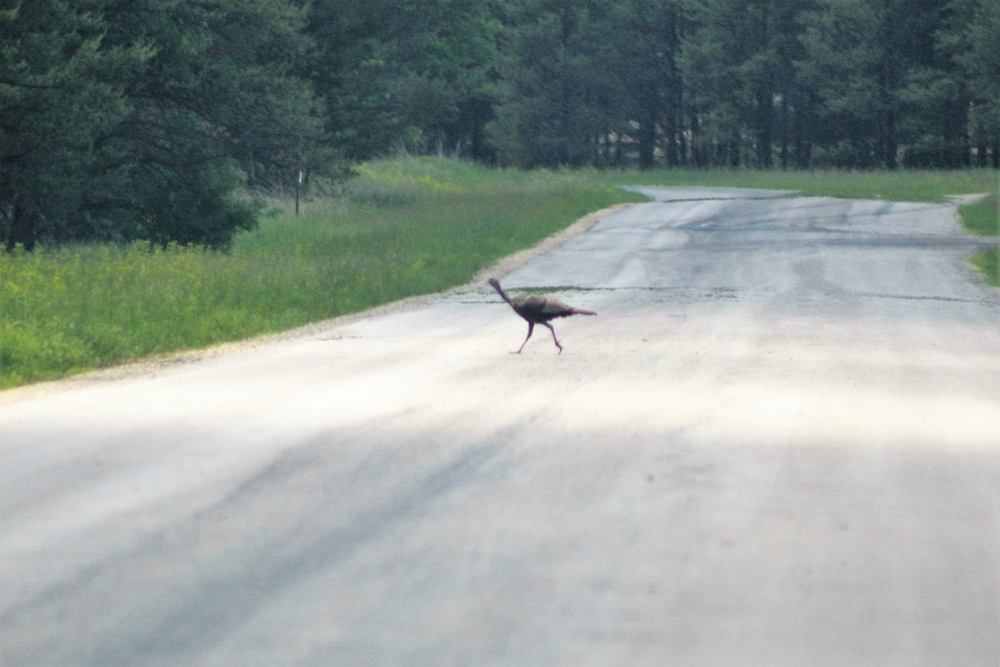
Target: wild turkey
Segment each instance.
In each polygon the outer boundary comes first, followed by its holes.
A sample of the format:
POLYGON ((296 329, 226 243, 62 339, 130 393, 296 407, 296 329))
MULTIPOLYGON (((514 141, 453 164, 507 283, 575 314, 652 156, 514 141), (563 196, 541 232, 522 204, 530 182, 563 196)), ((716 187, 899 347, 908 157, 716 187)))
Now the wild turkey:
POLYGON ((521 346, 515 353, 519 354, 532 335, 535 324, 540 324, 547 327, 552 333, 555 344, 561 353, 563 349, 556 336, 554 329, 549 321, 555 318, 576 315, 597 315, 596 312, 573 308, 555 297, 539 295, 518 295, 511 297, 506 294, 497 279, 492 278, 487 281, 513 309, 520 316, 528 322, 528 334, 521 346))

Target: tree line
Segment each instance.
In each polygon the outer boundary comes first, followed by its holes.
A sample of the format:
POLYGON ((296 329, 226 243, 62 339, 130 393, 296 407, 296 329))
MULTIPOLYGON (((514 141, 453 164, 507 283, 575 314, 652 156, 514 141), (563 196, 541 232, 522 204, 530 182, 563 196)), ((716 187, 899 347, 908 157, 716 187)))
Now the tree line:
POLYGON ((7 1, 0 8, 0 239, 7 246, 84 241, 199 243, 223 249, 238 230, 253 228, 260 211, 246 190, 290 187, 305 174, 344 175, 350 163, 397 151, 437 152, 516 167, 584 166, 810 168, 955 168, 1000 166, 1000 9, 997 0, 35 0, 7 1))

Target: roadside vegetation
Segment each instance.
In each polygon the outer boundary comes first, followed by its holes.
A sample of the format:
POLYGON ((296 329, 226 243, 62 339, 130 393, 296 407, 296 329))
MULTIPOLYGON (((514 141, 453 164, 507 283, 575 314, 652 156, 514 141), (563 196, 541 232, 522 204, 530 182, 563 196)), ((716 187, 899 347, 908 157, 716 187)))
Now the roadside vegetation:
MULTIPOLYGON (((621 184, 709 185, 799 190, 807 194, 911 200, 940 200, 949 194, 989 191, 996 184, 990 171, 877 173, 664 170, 657 172, 577 170, 500 170, 439 158, 405 158, 367 162, 358 168, 358 176, 332 194, 304 199, 298 218, 289 200, 270 201, 271 212, 256 230, 238 233, 228 253, 170 243, 164 247, 141 241, 126 245, 75 245, 0 254, 0 387, 11 387, 149 356, 275 332, 420 294, 436 292, 464 282, 501 257, 530 246, 590 212, 620 202, 641 200, 640 196, 618 189, 621 184)), ((994 196, 979 205, 962 209, 967 221, 980 219, 966 211, 984 211, 986 229, 997 221, 994 196)), ((976 260, 985 273, 995 275, 996 255, 987 253, 976 260)))
POLYGON ((974 203, 960 207, 959 212, 962 219, 963 226, 972 233, 985 236, 994 236, 1000 234, 1000 213, 998 213, 998 197, 996 192, 992 192, 982 199, 974 203))
POLYGON ((981 273, 986 281, 995 286, 1000 287, 1000 244, 994 248, 984 251, 973 256, 970 261, 981 273))
POLYGON ((808 170, 706 169, 654 169, 599 172, 600 177, 609 183, 651 185, 677 185, 758 188, 796 191, 804 195, 899 201, 944 202, 949 195, 991 193, 997 189, 997 172, 989 169, 967 170, 900 170, 894 171, 874 170, 808 170))
POLYGON ((79 245, 0 254, 0 388, 54 378, 147 356, 279 331, 415 295, 442 290, 471 279, 478 270, 565 227, 587 213, 620 202, 642 199, 578 172, 494 170, 448 160, 408 159, 365 163, 340 195, 305 200, 297 218, 288 202, 272 202, 272 212, 255 231, 237 234, 228 253, 172 243, 163 248, 143 241, 125 245, 79 245))
MULTIPOLYGON (((964 226, 973 233, 988 236, 1000 236, 1000 210, 998 193, 994 192, 985 198, 973 204, 961 207, 959 212, 964 226)), ((986 281, 995 286, 1000 286, 1000 244, 994 248, 986 250, 975 255, 969 260, 980 271, 986 281)))

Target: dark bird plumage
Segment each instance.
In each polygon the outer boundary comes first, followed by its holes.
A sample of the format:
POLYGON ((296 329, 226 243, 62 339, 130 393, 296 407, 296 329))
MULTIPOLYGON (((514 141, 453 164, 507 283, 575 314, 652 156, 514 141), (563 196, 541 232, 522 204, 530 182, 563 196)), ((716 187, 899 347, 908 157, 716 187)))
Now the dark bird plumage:
POLYGON ((541 295, 516 295, 512 297, 505 292, 497 279, 492 278, 487 281, 513 309, 516 313, 528 322, 528 334, 521 346, 515 353, 520 353, 527 342, 531 337, 535 324, 540 324, 547 327, 551 332, 555 344, 561 353, 563 349, 556 336, 554 329, 549 321, 555 318, 577 315, 597 315, 596 312, 575 308, 554 297, 541 295))

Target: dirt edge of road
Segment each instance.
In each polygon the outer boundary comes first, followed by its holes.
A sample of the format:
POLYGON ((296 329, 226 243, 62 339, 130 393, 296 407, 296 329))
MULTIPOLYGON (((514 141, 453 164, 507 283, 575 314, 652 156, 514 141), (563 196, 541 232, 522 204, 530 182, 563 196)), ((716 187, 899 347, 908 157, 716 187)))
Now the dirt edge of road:
POLYGON ((120 379, 149 375, 166 368, 239 352, 274 343, 313 336, 321 332, 356 321, 377 317, 386 313, 428 302, 443 295, 450 295, 478 291, 490 276, 502 276, 527 263, 536 257, 553 250, 570 239, 588 230, 605 217, 636 204, 624 203, 599 210, 585 216, 562 231, 549 237, 532 247, 505 257, 480 272, 470 281, 441 292, 410 297, 362 311, 312 323, 287 331, 218 344, 206 347, 169 353, 161 356, 147 357, 106 368, 88 371, 63 378, 0 390, 0 406, 99 382, 108 382, 120 379))

